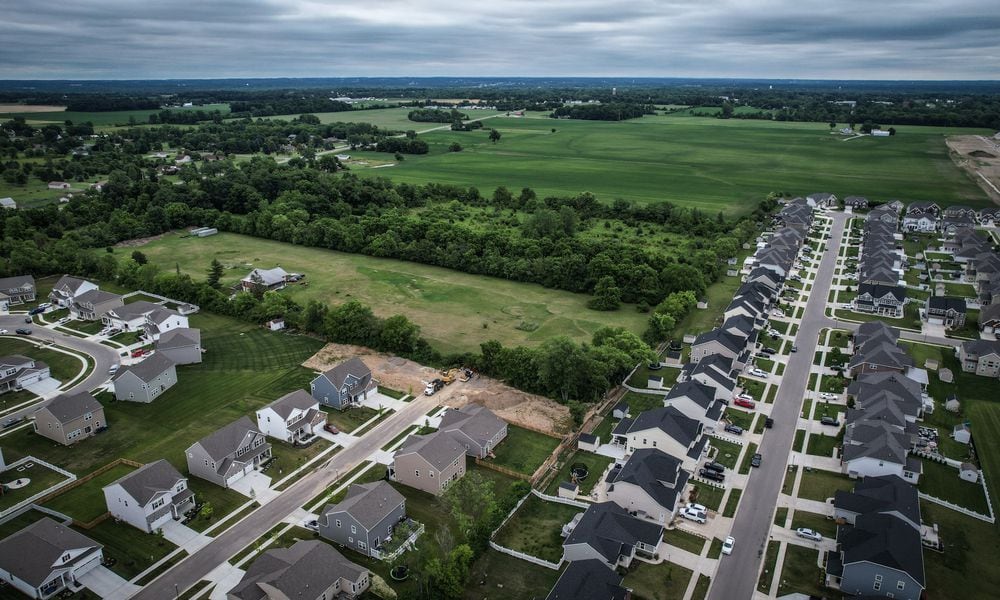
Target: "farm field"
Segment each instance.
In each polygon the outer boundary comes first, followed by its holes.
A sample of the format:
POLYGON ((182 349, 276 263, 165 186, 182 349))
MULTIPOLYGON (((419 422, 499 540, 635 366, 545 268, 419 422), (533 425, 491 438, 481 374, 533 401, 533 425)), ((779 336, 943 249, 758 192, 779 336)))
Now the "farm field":
MULTIPOLYGON (((384 129, 403 131, 409 130, 422 131, 443 126, 447 127, 449 123, 414 122, 408 119, 406 114, 415 109, 411 107, 318 113, 311 113, 319 118, 322 124, 341 122, 369 123, 384 129)), ((476 111, 462 111, 472 119, 501 114, 495 111, 478 110, 476 111)), ((300 116, 297 114, 271 116, 264 119, 281 120, 290 120, 300 116)))
POLYGON ((280 264, 286 271, 306 273, 308 285, 291 285, 282 292, 302 302, 314 299, 335 305, 356 299, 370 306, 378 316, 403 314, 422 327, 422 333, 438 349, 444 352, 477 350, 481 342, 494 338, 506 345, 537 344, 554 335, 566 335, 579 341, 589 341, 594 331, 605 326, 621 326, 640 334, 649 318, 628 305, 614 312, 593 311, 586 308, 587 295, 549 289, 542 286, 468 274, 433 266, 306 247, 235 234, 222 233, 206 238, 185 238, 180 235, 169 235, 139 247, 149 260, 165 269, 173 269, 176 262, 181 271, 202 280, 213 258, 227 267, 222 280, 223 285, 233 284, 248 273, 253 265, 267 269, 280 264))
MULTIPOLYGON (((148 118, 150 114, 159 114, 161 109, 135 110, 96 112, 59 111, 43 112, 26 111, 22 112, 0 112, 0 121, 22 116, 29 124, 42 125, 53 123, 61 125, 68 120, 77 123, 91 122, 98 129, 104 129, 118 126, 129 125, 131 118, 137 124, 148 124, 148 118)), ((173 108, 167 110, 182 111, 201 110, 207 112, 218 110, 224 113, 229 113, 229 104, 210 104, 189 108, 173 108)), ((10 105, 5 105, 5 109, 14 108, 10 105)))
MULTIPOLYGON (((497 144, 489 142, 486 130, 467 132, 435 131, 421 137, 432 146, 429 155, 407 156, 405 162, 368 172, 417 185, 431 182, 480 187, 485 193, 502 184, 513 190, 531 186, 541 198, 549 195, 570 196, 588 190, 607 203, 619 198, 641 203, 667 202, 737 215, 750 210, 768 193, 777 190, 803 194, 826 189, 843 196, 857 194, 877 199, 900 197, 910 200, 954 201, 977 206, 989 205, 985 194, 950 160, 944 135, 988 132, 975 130, 899 126, 893 138, 862 138, 844 141, 842 136, 831 134, 827 124, 732 120, 660 115, 618 123, 550 119, 533 112, 537 117, 491 119, 486 128, 497 128, 503 136, 497 144), (457 140, 465 150, 449 153, 448 145, 457 140), (869 167, 879 163, 877 172, 869 167)), ((371 152, 352 152, 353 159, 383 160, 389 155, 371 152)))

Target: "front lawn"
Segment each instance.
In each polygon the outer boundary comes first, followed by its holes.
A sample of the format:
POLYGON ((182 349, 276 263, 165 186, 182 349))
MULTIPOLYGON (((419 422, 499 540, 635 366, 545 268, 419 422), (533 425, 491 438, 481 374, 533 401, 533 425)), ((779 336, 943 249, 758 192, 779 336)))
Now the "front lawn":
POLYGON ((610 464, 614 462, 613 458, 584 451, 577 451, 568 457, 560 469, 558 474, 546 488, 545 493, 549 495, 557 495, 559 484, 571 480, 571 470, 574 464, 581 463, 587 466, 589 472, 587 478, 577 483, 580 487, 580 493, 586 495, 590 493, 596 483, 600 481, 601 476, 610 464))
POLYGON ((743 491, 739 488, 732 488, 723 511, 723 517, 733 517, 737 510, 741 497, 743 491))
POLYGON ((701 553, 707 540, 705 538, 677 529, 664 531, 664 541, 669 544, 688 551, 698 555, 701 553))
POLYGON ((497 534, 494 541, 501 545, 552 562, 558 562, 562 556, 562 543, 561 530, 563 526, 571 521, 575 515, 584 511, 580 508, 559 503, 545 501, 531 494, 515 514, 497 534))
POLYGON ((123 464, 119 464, 94 478, 48 501, 44 506, 67 515, 81 522, 87 523, 97 518, 108 511, 102 488, 135 470, 133 467, 123 464))
POLYGON ((333 424, 342 432, 349 433, 353 431, 378 415, 378 411, 369 407, 363 406, 358 406, 341 410, 331 409, 328 414, 328 422, 333 424))
POLYGON ((731 423, 741 427, 744 431, 748 431, 752 428, 752 424, 756 413, 746 411, 738 408, 731 407, 724 410, 724 418, 731 423))
POLYGON ((117 561, 110 569, 127 580, 137 575, 174 550, 176 546, 158 535, 143 532, 123 522, 117 524, 114 519, 108 519, 91 529, 73 528, 82 534, 102 544, 104 556, 117 561))
POLYGON ((769 592, 774 573, 777 563, 777 556, 780 545, 778 541, 769 541, 764 559, 763 567, 759 575, 757 590, 765 594, 769 592))
POLYGON ((725 491, 723 488, 719 488, 703 483, 696 482, 690 485, 689 497, 689 501, 703 505, 710 509, 718 511, 725 491))
MULTIPOLYGON (((49 366, 51 377, 65 383, 70 381, 78 375, 85 365, 76 355, 63 353, 43 346, 39 346, 23 340, 11 337, 0 337, 0 356, 5 356, 18 354, 30 357, 37 361, 43 362, 49 366)), ((6 406, 14 406, 18 397, 23 401, 36 397, 31 391, 24 390, 20 392, 2 394, 0 398, 6 401, 6 406)))
POLYGON ((633 590, 633 596, 638 600, 671 600, 683 597, 693 575, 691 570, 675 564, 667 562, 656 564, 651 564, 634 561, 628 572, 622 581, 622 585, 633 590))
POLYGON ((836 437, 813 433, 808 438, 807 454, 830 458, 834 457, 833 453, 835 448, 840 445, 840 440, 836 437))
POLYGON ((322 438, 318 438, 307 446, 302 447, 271 439, 273 460, 268 467, 265 474, 272 478, 272 483, 275 483, 313 458, 331 446, 330 442, 322 438))
POLYGON ((818 532, 828 538, 835 538, 837 526, 835 521, 823 515, 806 511, 796 510, 793 515, 791 529, 808 528, 818 532))
POLYGON ((71 320, 63 325, 64 328, 71 329, 89 335, 96 334, 104 329, 104 324, 100 321, 91 321, 71 320))
POLYGON ((250 499, 233 490, 222 487, 196 477, 190 477, 187 484, 194 494, 197 502, 209 504, 212 509, 211 517, 207 517, 202 513, 187 525, 193 529, 200 532, 221 520, 241 506, 247 503, 250 499))
POLYGON ((560 443, 560 439, 549 436, 510 424, 508 428, 507 436, 494 450, 494 458, 488 458, 487 461, 523 474, 531 476, 552 453, 560 443))
POLYGON ((778 592, 779 596, 794 592, 804 593, 817 597, 830 598, 843 597, 839 592, 826 588, 823 584, 824 572, 818 565, 819 554, 817 550, 791 544, 786 544, 785 552, 778 592))
POLYGON ((918 486, 919 490, 929 495, 958 505, 982 514, 989 514, 987 503, 981 483, 972 483, 960 479, 958 470, 947 465, 928 460, 921 460, 923 471, 918 486))
POLYGON ((798 494, 801 498, 825 502, 828 498, 832 498, 837 490, 851 491, 855 482, 845 475, 826 471, 813 469, 804 471, 801 477, 798 494))
POLYGON ((730 469, 735 468, 739 454, 742 450, 742 446, 734 443, 722 440, 713 437, 710 441, 711 446, 715 447, 718 451, 714 458, 715 461, 720 463, 730 469))

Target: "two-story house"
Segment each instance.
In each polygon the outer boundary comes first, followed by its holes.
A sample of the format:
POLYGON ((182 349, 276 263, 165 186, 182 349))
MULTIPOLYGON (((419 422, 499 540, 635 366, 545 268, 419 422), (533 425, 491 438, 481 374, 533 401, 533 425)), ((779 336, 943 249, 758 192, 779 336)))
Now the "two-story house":
MULTIPOLYGON (((714 429, 722 415, 726 405, 717 399, 721 396, 717 389, 694 380, 689 380, 673 385, 664 399, 664 405, 676 407, 683 414, 701 421, 704 428, 709 430, 714 429)), ((724 399, 732 398, 732 388, 727 395, 721 395, 724 399)))
POLYGON ((876 372, 880 373, 887 372, 905 373, 908 368, 914 366, 912 358, 896 344, 881 340, 872 340, 857 349, 848 362, 847 371, 850 376, 855 377, 867 373, 876 372))
POLYGON ((394 455, 393 462, 389 467, 390 478, 406 485, 437 495, 443 493, 451 483, 464 476, 466 469, 466 448, 452 436, 439 431, 426 435, 410 435, 394 455))
POLYGON ((963 371, 986 377, 996 378, 1000 376, 1000 340, 980 340, 964 341, 958 353, 963 371))
POLYGON ((379 481, 365 484, 352 484, 349 488, 346 496, 340 503, 327 505, 320 513, 318 521, 320 536, 367 556, 379 557, 379 550, 383 542, 392 537, 395 526, 406 518, 405 498, 386 481, 379 481))
POLYGON ((480 405, 470 404, 457 409, 450 409, 443 414, 438 428, 440 432, 450 435, 459 443, 465 447, 468 456, 483 459, 490 455, 495 447, 506 438, 508 430, 508 423, 488 409, 480 405))
POLYGON ((656 448, 668 454, 682 459, 684 468, 691 470, 707 449, 709 438, 702 436, 703 426, 702 421, 685 415, 675 407, 669 406, 645 411, 634 418, 624 418, 617 424, 612 433, 612 443, 622 447, 630 454, 641 448, 656 448))
POLYGON ((89 291, 99 289, 98 285, 92 282, 80 278, 64 275, 56 282, 48 297, 51 303, 61 308, 70 308, 76 297, 89 291))
POLYGON ((635 451, 623 465, 616 464, 605 479, 608 484, 607 491, 607 498, 630 512, 664 525, 672 521, 685 491, 690 474, 682 468, 683 461, 656 449, 648 448, 635 451))
POLYGON ((906 288, 899 286, 893 286, 874 283, 861 283, 858 287, 858 292, 853 302, 854 310, 892 317, 902 317, 906 297, 906 288))
POLYGON ((300 540, 288 548, 272 548, 261 553, 247 569, 241 580, 226 594, 226 600, 354 600, 362 596, 370 585, 370 577, 368 569, 350 561, 328 544, 317 540, 300 540))
POLYGON ((104 487, 103 491, 108 510, 115 519, 124 521, 137 528, 148 533, 155 532, 172 519, 178 520, 195 505, 194 495, 187 485, 187 479, 166 460, 162 459, 145 465, 104 487))
POLYGON ((354 357, 332 368, 315 378, 311 383, 310 387, 312 396, 322 404, 340 410, 359 405, 369 392, 377 388, 372 378, 371 370, 361 359, 354 357))
POLYGON ((259 429, 267 436, 276 438, 291 444, 297 444, 302 441, 310 438, 323 428, 327 421, 327 413, 321 411, 319 403, 308 393, 303 390, 296 390, 285 395, 256 411, 257 424, 259 429))
POLYGON ((227 488, 258 468, 271 457, 271 445, 267 443, 265 435, 255 427, 248 417, 243 416, 190 446, 186 451, 187 466, 190 474, 227 488))
POLYGON ((929 296, 926 302, 925 311, 927 321, 932 324, 942 325, 948 328, 961 328, 965 325, 967 307, 965 298, 945 296, 929 296))
POLYGON ((576 516, 573 521, 564 527, 564 533, 568 534, 563 545, 563 559, 571 562, 593 559, 598 560, 611 570, 621 567, 628 568, 637 553, 647 556, 654 555, 663 539, 663 527, 657 523, 631 516, 627 510, 612 502, 604 502, 590 505, 585 512, 576 516))
POLYGON ((103 558, 102 545, 71 528, 61 524, 47 516, 0 541, 0 579, 29 597, 43 600, 53 597, 67 589, 74 590, 82 586, 78 578, 101 565, 103 558))
POLYGON ((176 366, 172 360, 159 353, 154 353, 139 362, 122 368, 118 371, 113 380, 114 392, 117 400, 150 403, 178 382, 177 377, 176 366))
POLYGON ((124 305, 122 296, 97 289, 93 289, 76 296, 69 308, 70 317, 77 320, 92 321, 100 320, 108 312, 124 305))
POLYGON ((623 576, 611 569, 603 568, 607 564, 600 560, 593 559, 573 561, 562 573, 544 600, 631 600, 631 589, 621 586, 623 576))
POLYGON ((50 370, 47 364, 29 357, 20 355, 10 355, 0 357, 0 393, 19 390, 50 377, 50 370))
POLYGON ((910 232, 915 232, 930 233, 936 231, 937 227, 937 217, 933 214, 928 212, 918 213, 908 213, 903 216, 902 223, 902 230, 910 232))
POLYGON ((36 433, 64 445, 70 445, 88 438, 107 427, 107 423, 103 407, 93 396, 84 391, 70 394, 60 394, 33 413, 33 426, 36 433))
POLYGON ((838 525, 836 551, 827 553, 826 582, 851 596, 869 598, 893 598, 897 600, 921 600, 926 584, 920 531, 904 520, 889 514, 876 512, 863 514, 856 517, 853 524, 838 525))
POLYGON ((0 310, 8 310, 10 306, 20 305, 26 302, 33 302, 36 297, 36 290, 34 278, 30 275, 19 276, 0 278, 0 310))
POLYGON ((146 301, 136 301, 110 310, 102 317, 102 321, 108 326, 125 331, 141 331, 145 339, 152 341, 158 340, 166 332, 190 327, 188 317, 176 311, 157 304, 146 301))
POLYGON ((202 353, 200 329, 181 327, 162 333, 156 341, 154 347, 156 352, 169 358, 177 365, 197 364, 202 362, 202 353))

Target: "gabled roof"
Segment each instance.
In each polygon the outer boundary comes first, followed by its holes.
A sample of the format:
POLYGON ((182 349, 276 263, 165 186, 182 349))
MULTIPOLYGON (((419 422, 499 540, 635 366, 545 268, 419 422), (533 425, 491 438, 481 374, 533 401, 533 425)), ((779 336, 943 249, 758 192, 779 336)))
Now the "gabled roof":
POLYGON ((451 432, 466 436, 480 445, 484 445, 494 438, 508 424, 491 411, 480 405, 470 404, 457 409, 447 410, 442 417, 439 427, 439 431, 451 432))
POLYGON ((546 598, 546 600, 626 600, 630 599, 629 590, 621 586, 622 578, 615 570, 607 568, 607 564, 595 559, 572 561, 563 572, 546 598))
POLYGON ((300 540, 289 548, 272 549, 264 551, 250 566, 241 580, 227 595, 242 600, 264 600, 272 597, 269 592, 270 587, 278 591, 286 598, 312 598, 318 596, 321 591, 329 588, 342 578, 355 582, 367 569, 351 562, 330 545, 319 540, 300 540))
POLYGON ((23 275, 21 276, 17 276, 2 278, 0 278, 0 292, 24 288, 26 286, 34 287, 35 285, 34 278, 30 275, 23 275))
POLYGON ((118 484, 141 506, 145 505, 159 493, 173 490, 178 481, 185 479, 168 461, 162 459, 143 466, 106 486, 105 488, 118 484))
POLYGON ((874 298, 881 298, 885 296, 893 296, 898 302, 903 302, 906 297, 906 289, 900 286, 893 286, 874 283, 862 283, 858 285, 857 295, 860 296, 867 293, 874 298))
POLYGON ((236 452, 249 434, 263 435, 250 419, 245 415, 226 425, 198 441, 201 446, 208 455, 215 460, 219 461, 236 452))
POLYGON ((46 410, 54 416, 57 421, 64 424, 81 417, 90 412, 95 412, 102 409, 101 405, 93 396, 86 392, 79 392, 68 394, 61 394, 52 399, 48 404, 38 410, 46 410))
POLYGON ((931 309, 945 311, 949 310, 964 314, 966 313, 966 302, 965 298, 945 296, 932 296, 928 298, 928 308, 931 309))
POLYGON ((915 530, 902 520, 892 516, 876 513, 869 513, 857 517, 853 526, 843 525, 838 528, 837 540, 843 553, 843 563, 846 569, 850 564, 865 561, 908 573, 921 586, 925 585, 920 532, 915 530))
POLYGON ((289 274, 283 269, 280 267, 275 267, 271 269, 266 269, 254 268, 242 281, 252 281, 255 273, 260 277, 263 284, 269 286, 284 282, 286 278, 289 274))
POLYGON ((176 328, 163 333, 155 345, 156 349, 160 349, 164 350, 192 346, 200 346, 201 342, 201 338, 200 329, 194 328, 176 328))
POLYGON ((116 308, 111 311, 120 318, 124 320, 131 320, 140 317, 145 317, 156 323, 159 323, 172 316, 179 316, 178 312, 160 305, 146 301, 137 301, 125 305, 121 307, 116 308))
POLYGON ((121 300, 122 296, 112 293, 97 289, 92 289, 74 298, 75 303, 80 304, 97 304, 116 300, 121 300))
POLYGON ((343 386, 348 377, 353 377, 364 382, 367 377, 370 381, 371 375, 371 370, 359 357, 353 357, 352 358, 328 370, 319 376, 325 378, 335 387, 339 389, 343 386))
POLYGON ((626 510, 611 502, 604 502, 590 505, 563 545, 588 544, 611 564, 616 564, 621 556, 631 555, 633 547, 639 542, 652 546, 656 546, 662 537, 663 528, 657 524, 631 517, 626 510))
POLYGON ((981 308, 979 320, 981 325, 991 321, 1000 320, 1000 302, 994 302, 981 308))
POLYGON ((722 329, 717 328, 699 335, 692 346, 696 346, 715 341, 721 344, 727 349, 735 353, 740 352, 746 344, 745 338, 729 333, 722 329))
POLYGON ((910 444, 910 436, 896 427, 883 421, 872 421, 864 420, 848 424, 845 428, 845 434, 843 452, 843 461, 850 461, 865 457, 874 458, 895 464, 906 465, 910 444))
POLYGON ((884 338, 891 343, 895 344, 899 338, 899 330, 886 324, 881 321, 871 321, 860 325, 854 336, 855 346, 859 347, 863 345, 868 341, 875 338, 884 338))
POLYGON ((126 373, 131 373, 144 382, 149 383, 166 371, 175 366, 175 362, 162 353, 154 352, 139 362, 122 368, 116 375, 113 380, 115 382, 119 381, 126 373))
POLYGON ((693 380, 689 380, 684 382, 675 384, 669 391, 664 400, 666 402, 680 398, 688 398, 704 410, 708 410, 711 406, 715 399, 715 389, 711 387, 693 380))
POLYGON ((319 403, 309 393, 299 389, 284 395, 264 407, 273 410, 281 419, 287 419, 292 413, 296 409, 305 411, 316 406, 319 403))
MULTIPOLYGON (((60 524, 47 516, 0 541, 0 568, 35 587, 41 586, 49 577, 54 569, 53 565, 61 562, 61 557, 66 551, 79 549, 102 548, 100 544, 70 528, 60 524)), ((68 564, 73 565, 75 561, 68 564)))
POLYGON ((401 456, 413 453, 418 455, 439 470, 443 470, 459 458, 464 459, 465 449, 451 434, 440 431, 425 435, 410 435, 395 454, 397 458, 401 456))
POLYGON ((53 287, 53 291, 62 292, 70 296, 75 295, 76 292, 84 283, 92 283, 83 279, 67 275, 63 275, 56 283, 53 287))
POLYGON ((670 407, 658 408, 642 412, 635 419, 623 419, 615 429, 614 434, 625 434, 652 429, 659 429, 685 447, 690 446, 702 432, 702 422, 687 416, 674 407, 670 407), (620 427, 628 421, 627 430, 623 432, 619 432, 620 427))
POLYGON ((608 478, 609 483, 627 483, 639 487, 661 506, 671 509, 676 505, 677 500, 688 480, 689 474, 681 468, 682 461, 655 448, 637 449, 624 465, 611 471, 608 478))
POLYGON ((863 204, 868 204, 867 198, 860 196, 847 196, 844 200, 844 204, 848 206, 858 205, 863 204))
POLYGON ((964 342, 962 346, 963 350, 967 355, 971 355, 979 357, 991 354, 996 354, 1000 355, 1000 340, 986 340, 978 339, 964 342))
POLYGON ((917 488, 896 475, 870 476, 856 481, 853 492, 837 490, 834 497, 834 506, 839 509, 859 514, 870 513, 887 513, 896 512, 903 516, 912 524, 919 528, 921 520, 917 488))
POLYGON ((904 369, 913 365, 913 359, 898 346, 885 341, 878 341, 872 340, 859 349, 850 359, 849 368, 854 368, 863 364, 870 364, 899 369, 904 369))
POLYGON ((328 504, 322 512, 328 524, 330 516, 337 513, 345 512, 355 519, 359 524, 369 530, 373 528, 389 515, 398 507, 405 502, 405 498, 385 480, 362 484, 352 484, 349 488, 346 496, 339 504, 328 504))

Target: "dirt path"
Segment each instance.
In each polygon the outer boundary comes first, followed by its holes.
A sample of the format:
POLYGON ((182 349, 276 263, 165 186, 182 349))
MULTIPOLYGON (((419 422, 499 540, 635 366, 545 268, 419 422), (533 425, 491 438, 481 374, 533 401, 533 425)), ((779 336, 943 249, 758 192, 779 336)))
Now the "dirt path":
MULTIPOLYGON (((472 403, 486 406, 511 423, 533 427, 561 435, 570 431, 571 419, 567 408, 549 399, 520 391, 489 377, 478 376, 467 382, 457 381, 438 392, 440 402, 449 406, 458 407, 472 403)), ((372 369, 373 375, 384 386, 412 394, 421 394, 424 388, 424 382, 439 376, 438 371, 410 360, 386 354, 378 353, 364 347, 339 344, 328 344, 305 362, 302 366, 319 371, 324 371, 351 357, 358 356, 372 369)))
POLYGON ((976 135, 965 135, 963 136, 948 136, 946 140, 953 161, 962 169, 967 171, 994 203, 1000 204, 1000 140, 993 139, 976 135))

